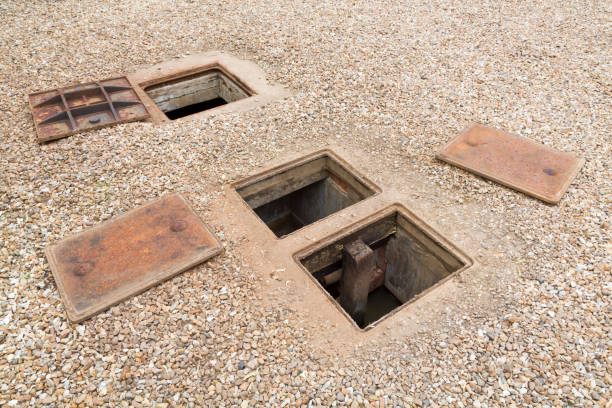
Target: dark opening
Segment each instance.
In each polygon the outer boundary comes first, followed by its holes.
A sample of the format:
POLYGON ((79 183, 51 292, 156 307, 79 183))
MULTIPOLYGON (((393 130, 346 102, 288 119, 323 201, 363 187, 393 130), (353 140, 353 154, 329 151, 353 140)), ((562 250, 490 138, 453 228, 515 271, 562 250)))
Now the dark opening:
POLYGON ((254 209, 256 213, 279 238, 297 230, 317 220, 342 209, 356 202, 348 197, 329 176, 325 178, 254 209))
POLYGON ((149 96, 166 115, 169 119, 173 120, 231 103, 253 95, 242 84, 231 78, 219 69, 211 69, 200 73, 172 80, 146 88, 145 90, 149 96))
POLYGON ((316 221, 356 203, 376 193, 329 156, 325 155, 288 169, 276 172, 256 182, 237 188, 238 192, 260 218, 274 233, 278 237, 282 237, 316 221))
MULTIPOLYGON (((391 312, 398 307, 402 305, 402 302, 398 299, 384 286, 380 286, 368 294, 367 302, 363 322, 359 326, 363 328, 376 321, 391 312)), ((340 295, 339 289, 340 285, 339 282, 325 287, 325 288, 336 301, 340 295)))
POLYGON ((366 225, 355 232, 339 239, 307 256, 299 259, 303 266, 319 282, 321 286, 347 313, 359 327, 365 328, 381 319, 435 284, 462 268, 466 264, 459 257, 437 241, 401 212, 397 212, 366 225), (351 266, 349 275, 345 276, 346 246, 358 240, 365 244, 366 251, 360 252, 371 258, 372 262, 360 264, 368 266, 361 269, 351 266), (347 293, 351 293, 357 286, 361 287, 363 293, 367 296, 364 313, 355 313, 354 304, 346 303, 347 293), (365 282, 365 286, 356 284, 359 280, 365 282))
POLYGON ((214 99, 189 105, 173 110, 165 112, 166 116, 170 119, 173 120, 206 110, 210 109, 227 104, 225 100, 221 98, 216 98, 214 99))

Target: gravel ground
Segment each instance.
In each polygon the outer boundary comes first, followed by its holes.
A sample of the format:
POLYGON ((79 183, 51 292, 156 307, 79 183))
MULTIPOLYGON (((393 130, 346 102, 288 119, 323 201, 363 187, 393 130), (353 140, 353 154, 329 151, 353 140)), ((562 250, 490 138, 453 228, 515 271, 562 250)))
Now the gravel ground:
MULTIPOLYGON (((610 147, 609 5, 604 2, 445 2, 411 1, 400 4, 371 0, 364 2, 242 2, 120 2, 107 5, 92 1, 1 2, 0 115, 0 406, 343 406, 605 406, 610 397, 610 240, 608 216, 612 178, 608 166, 610 147), (207 211, 223 184, 249 174, 286 153, 323 147, 331 142, 371 153, 367 169, 391 169, 397 188, 409 188, 401 181, 415 178, 428 193, 414 198, 414 206, 470 218, 471 228, 483 237, 478 259, 485 259, 495 251, 507 259, 506 268, 498 268, 490 303, 461 299, 461 315, 444 317, 407 337, 382 337, 343 353, 325 353, 311 341, 316 334, 287 303, 270 304, 260 292, 263 278, 241 257, 239 240, 223 230, 207 211), (30 92, 111 76, 181 55, 217 49, 257 62, 271 79, 295 91, 290 99, 245 113, 160 125, 136 123, 85 133, 43 146, 37 145, 26 96, 30 92), (69 325, 43 252, 46 244, 123 212, 169 191, 181 191, 216 230, 226 249, 225 254, 79 325, 69 325), (472 121, 501 128, 587 158, 581 173, 558 206, 550 206, 432 159, 437 148, 472 121)), ((466 291, 477 293, 479 279, 463 276, 466 291)))

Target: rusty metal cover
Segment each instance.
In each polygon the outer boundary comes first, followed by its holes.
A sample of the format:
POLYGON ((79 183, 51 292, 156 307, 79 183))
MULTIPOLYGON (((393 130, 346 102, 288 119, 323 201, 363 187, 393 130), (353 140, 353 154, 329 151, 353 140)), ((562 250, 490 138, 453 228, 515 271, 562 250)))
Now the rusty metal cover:
POLYGON ((471 127, 448 143, 436 156, 439 159, 537 198, 546 202, 554 204, 558 203, 584 163, 584 159, 567 152, 561 152, 538 143, 502 131, 477 124, 471 127))
POLYGON ((139 293, 218 254, 221 250, 220 243, 179 194, 171 194, 128 212, 113 219, 68 238, 46 248, 46 254, 69 318, 75 322, 82 321, 115 304, 139 293))
POLYGON ((115 124, 141 120, 148 118, 149 114, 126 77, 120 77, 97 82, 88 83, 65 88, 31 94, 29 96, 29 101, 38 136, 39 142, 44 142, 65 137, 80 132, 108 126, 115 124))

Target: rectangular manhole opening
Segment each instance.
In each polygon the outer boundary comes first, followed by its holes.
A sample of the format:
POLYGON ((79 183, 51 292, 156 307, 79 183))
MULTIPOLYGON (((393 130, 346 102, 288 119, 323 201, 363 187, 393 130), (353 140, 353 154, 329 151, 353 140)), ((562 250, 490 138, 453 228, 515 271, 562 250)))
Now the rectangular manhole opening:
POLYGON ((242 84, 216 67, 199 73, 171 80, 147 87, 145 91, 148 95, 165 114, 169 119, 173 120, 211 109, 252 96, 251 92, 242 84))
POLYGON ((358 202, 377 193, 376 188, 327 152, 306 160, 271 171, 241 185, 236 188, 238 193, 268 227, 280 238, 358 202))
POLYGON ((382 319, 388 316, 435 285, 468 265, 471 261, 453 248, 436 238, 436 233, 424 224, 411 220, 412 217, 402 211, 394 210, 389 214, 369 223, 342 237, 338 238, 305 256, 298 255, 299 262, 312 276, 341 309, 361 328, 369 329, 382 319))

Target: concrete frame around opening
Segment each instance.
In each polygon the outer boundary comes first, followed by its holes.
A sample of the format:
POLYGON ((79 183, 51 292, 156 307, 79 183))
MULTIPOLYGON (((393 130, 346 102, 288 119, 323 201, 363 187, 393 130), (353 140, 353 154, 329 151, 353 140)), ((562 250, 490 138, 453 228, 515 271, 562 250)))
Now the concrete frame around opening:
MULTIPOLYGON (((329 149, 323 149, 303 156, 280 165, 270 168, 258 173, 240 180, 232 184, 233 189, 243 198, 238 191, 247 187, 254 186, 263 181, 292 170, 302 167, 319 159, 327 158, 330 160, 345 173, 350 175, 357 183, 362 185, 362 189, 368 190, 368 196, 341 210, 330 214, 315 221, 281 238, 278 237, 269 230, 271 238, 276 240, 285 238, 300 231, 304 228, 321 223, 336 213, 365 201, 381 193, 381 189, 333 151, 329 149)), ((252 215, 258 218, 264 226, 264 222, 247 203, 243 201, 244 205, 252 215)))
POLYGON ((215 51, 191 55, 181 58, 163 62, 132 73, 127 76, 144 105, 150 114, 150 121, 154 123, 162 123, 171 121, 148 95, 145 89, 152 86, 205 72, 211 70, 219 70, 226 76, 246 89, 250 96, 227 104, 187 116, 177 120, 184 120, 207 117, 220 114, 234 112, 243 112, 268 103, 288 97, 292 94, 288 89, 280 85, 268 82, 263 71, 253 62, 241 59, 225 53, 215 51))
POLYGON ((473 265, 473 260, 459 248, 415 214, 400 203, 393 203, 388 206, 374 211, 368 216, 352 224, 342 228, 338 231, 293 254, 293 259, 304 272, 325 295, 338 311, 358 330, 363 332, 373 329, 381 322, 399 312, 410 304, 417 301, 428 293, 467 269, 473 265), (462 266, 447 276, 419 293, 366 327, 360 328, 336 300, 332 298, 302 263, 303 259, 325 247, 338 242, 343 238, 365 228, 394 213, 398 214, 410 222, 417 231, 417 233, 425 236, 460 262, 462 266))
POLYGON ((406 318, 423 305, 435 303, 451 288, 455 289, 457 277, 479 265, 463 249, 446 238, 445 233, 437 231, 407 206, 407 193, 389 189, 377 182, 375 186, 380 192, 304 227, 280 239, 276 236, 243 199, 236 189, 268 175, 324 153, 338 158, 366 181, 352 155, 364 156, 363 152, 347 151, 336 144, 325 149, 303 154, 296 154, 275 160, 278 165, 271 166, 225 186, 221 196, 210 209, 212 215, 231 238, 238 241, 241 252, 255 273, 266 279, 273 277, 266 286, 266 292, 278 301, 288 304, 308 320, 330 322, 329 330, 321 337, 321 341, 337 341, 338 336, 355 341, 369 339, 381 332, 370 328, 382 326, 387 328, 406 318), (411 300, 402 305, 367 330, 358 327, 304 268, 299 262, 299 258, 334 240, 355 230, 392 211, 399 211, 445 247, 452 250, 454 255, 463 261, 464 266, 411 300), (281 289, 288 281, 293 282, 291 291, 281 289))

